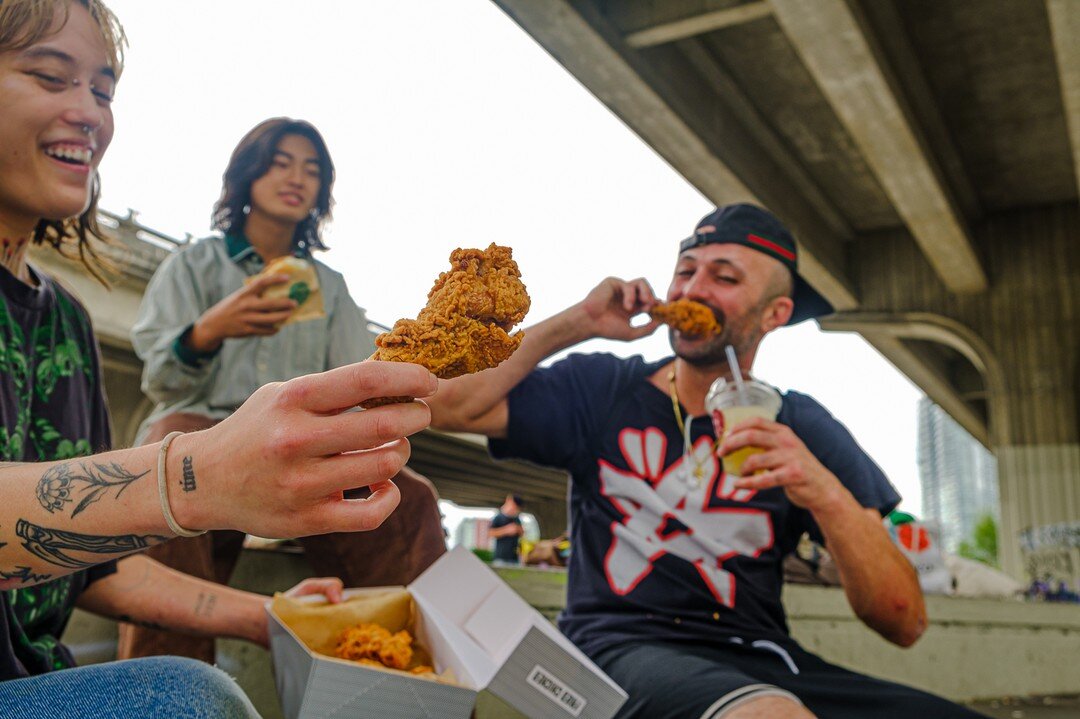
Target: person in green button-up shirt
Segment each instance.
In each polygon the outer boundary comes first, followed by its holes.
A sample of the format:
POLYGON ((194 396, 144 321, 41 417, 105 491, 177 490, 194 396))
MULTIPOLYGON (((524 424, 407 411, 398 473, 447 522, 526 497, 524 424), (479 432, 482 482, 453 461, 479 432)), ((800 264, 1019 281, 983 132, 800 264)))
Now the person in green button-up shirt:
MULTIPOLYGON (((136 443, 156 441, 172 430, 197 431, 228 417, 260 386, 364 360, 376 350, 364 310, 355 305, 342 275, 313 257, 311 252, 325 249, 320 231, 331 215, 334 166, 319 130, 303 121, 275 117, 258 125, 240 141, 225 172, 223 191, 213 213, 214 228, 222 233, 184 246, 162 264, 149 284, 132 333, 133 347, 144 363, 142 390, 157 404, 138 432, 136 443), (264 290, 287 279, 260 274, 270 261, 292 254, 312 262, 318 276, 325 316, 282 325, 298 305, 294 299, 262 297, 264 290)), ((364 534, 335 534, 302 539, 310 561, 319 573, 341 576, 347 585, 407 584, 446 549, 434 489, 426 479, 406 470, 395 478, 403 497, 399 510, 378 529, 364 534)), ((235 563, 243 538, 239 533, 214 532, 203 537, 172 542, 152 552, 156 559, 187 573, 225 583, 235 563)), ((120 654, 127 657, 169 653, 214 661, 213 642, 144 628, 124 627, 121 633, 120 654)))
POLYGON ((364 311, 352 300, 342 275, 304 252, 317 270, 327 316, 277 327, 293 310, 292 300, 262 299, 257 293, 273 283, 273 278, 262 277, 246 285, 245 281, 261 272, 267 262, 242 232, 205 238, 185 247, 165 260, 148 286, 132 336, 134 348, 144 363, 143 390, 157 405, 140 429, 136 441, 140 444, 156 421, 178 412, 194 413, 219 420, 229 416, 255 389, 267 383, 322 371, 364 359, 374 353, 375 346, 364 311))

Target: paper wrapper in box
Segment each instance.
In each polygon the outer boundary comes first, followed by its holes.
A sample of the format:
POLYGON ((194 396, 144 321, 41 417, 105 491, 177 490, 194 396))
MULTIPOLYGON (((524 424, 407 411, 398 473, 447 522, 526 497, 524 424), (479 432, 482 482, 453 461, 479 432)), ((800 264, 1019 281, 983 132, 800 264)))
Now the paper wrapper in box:
MULTIPOLYGON (((309 597, 292 599, 277 595, 269 607, 278 627, 272 623, 271 645, 274 656, 275 675, 283 710, 288 717, 322 717, 399 716, 398 709, 420 701, 430 708, 432 716, 458 716, 455 712, 472 707, 475 692, 454 685, 449 671, 439 678, 422 678, 405 671, 365 665, 335 657, 334 651, 341 633, 346 629, 360 623, 377 623, 393 633, 404 629, 414 636, 412 666, 432 663, 431 657, 424 647, 414 601, 405 587, 349 590, 343 603, 333 605, 309 597)), ((425 716, 414 712, 410 716, 425 716)))
MULTIPOLYGON (((323 601, 307 601, 276 595, 271 604, 272 611, 280 621, 287 625, 304 645, 315 653, 335 657, 335 650, 342 632, 361 623, 376 623, 393 634, 404 630, 414 637, 412 647, 412 660, 402 673, 407 673, 415 667, 432 664, 431 656, 422 645, 414 640, 417 635, 415 603, 406 589, 377 589, 373 590, 352 590, 346 600, 338 604, 329 604, 323 601)), ((383 671, 400 672, 395 669, 374 667, 383 671)))
MULTIPOLYGON (((268 287, 261 295, 264 299, 286 298, 295 300, 298 304, 296 310, 283 322, 282 326, 297 322, 326 317, 323 298, 316 268, 313 262, 299 257, 285 256, 272 261, 255 277, 278 274, 289 275, 290 281, 268 287)), ((250 282, 255 278, 249 278, 244 282, 250 282)))
MULTIPOLYGON (((269 606, 271 643, 277 687, 284 714, 289 719, 312 719, 316 717, 384 717, 390 719, 469 719, 479 690, 487 689, 529 717, 559 719, 610 719, 627 698, 618 686, 468 550, 459 547, 440 558, 408 587, 350 590, 345 596, 361 601, 344 616, 321 622, 320 616, 307 612, 281 617, 269 606), (379 621, 389 629, 408 626, 410 611, 417 644, 429 651, 440 680, 424 679, 401 672, 379 669, 321 654, 311 647, 333 648, 342 629, 362 621, 379 621)), ((324 619, 334 612, 326 605, 324 619)))

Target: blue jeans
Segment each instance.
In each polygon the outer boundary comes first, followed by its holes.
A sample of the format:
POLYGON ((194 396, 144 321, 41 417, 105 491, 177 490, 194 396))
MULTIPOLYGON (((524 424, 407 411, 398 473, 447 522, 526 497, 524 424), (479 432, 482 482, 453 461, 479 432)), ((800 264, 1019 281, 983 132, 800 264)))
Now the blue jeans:
POLYGON ((14 719, 258 719, 259 715, 236 683, 222 671, 196 660, 173 657, 153 657, 73 668, 32 677, 0 682, 0 718, 14 719))

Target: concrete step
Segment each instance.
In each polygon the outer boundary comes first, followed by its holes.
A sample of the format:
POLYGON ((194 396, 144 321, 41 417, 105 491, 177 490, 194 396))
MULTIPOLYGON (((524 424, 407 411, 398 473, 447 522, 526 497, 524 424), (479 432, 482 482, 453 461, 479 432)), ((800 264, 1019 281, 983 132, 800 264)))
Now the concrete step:
MULTIPOLYGON (((278 701, 269 652, 245 641, 224 639, 216 641, 216 665, 235 678, 264 719, 283 719, 278 701)), ((244 549, 231 579, 230 586, 267 595, 286 590, 308 577, 313 576, 310 566, 302 553, 268 550, 244 549)), ((115 622, 76 609, 62 639, 71 649, 79 665, 85 665, 110 661, 116 659, 117 627, 115 622)), ((524 719, 521 714, 490 693, 482 692, 477 700, 476 719, 524 719)), ((552 605, 547 609, 552 618, 564 600, 548 581, 534 580, 524 584, 537 589, 552 605)))
MULTIPOLYGON (((922 688, 958 701, 986 700, 978 708, 993 717, 1080 717, 1077 702, 1068 698, 1080 693, 1080 675, 1077 671, 1080 642, 1080 606, 928 596, 931 627, 921 641, 909 651, 893 647, 868 630, 853 616, 841 589, 788 585, 783 593, 793 636, 804 646, 828 660, 859 671, 922 688), (1051 698, 1002 700, 1002 696, 1051 698)), ((241 641, 218 640, 217 664, 234 677, 266 719, 281 718, 268 651, 241 641)), ((287 551, 245 549, 229 585, 267 595, 290 588, 312 573, 304 555, 287 551)), ((537 610, 553 621, 565 603, 566 572, 528 568, 497 568, 499 575, 537 610)), ((77 610, 63 638, 83 665, 115 658, 116 624, 77 610)), ((476 715, 479 719, 517 719, 520 715, 495 697, 482 692, 476 715)))

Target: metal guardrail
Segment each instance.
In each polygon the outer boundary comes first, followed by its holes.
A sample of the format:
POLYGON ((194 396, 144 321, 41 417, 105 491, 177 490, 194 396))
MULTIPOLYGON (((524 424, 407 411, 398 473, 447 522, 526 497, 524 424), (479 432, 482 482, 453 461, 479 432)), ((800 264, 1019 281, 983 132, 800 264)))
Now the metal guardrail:
POLYGON ((123 216, 104 210, 99 210, 98 217, 99 224, 110 235, 113 242, 96 248, 100 254, 112 263, 124 274, 143 281, 148 281, 165 257, 192 240, 192 235, 188 234, 181 240, 141 224, 137 219, 137 212, 129 209, 127 215, 123 216))
MULTIPOLYGON (((187 232, 182 240, 149 227, 138 221, 138 212, 129 208, 125 216, 106 210, 98 210, 98 219, 101 226, 112 235, 115 243, 98 248, 99 252, 118 267, 125 274, 146 281, 150 279, 157 268, 166 257, 194 240, 194 236, 187 232)), ((390 331, 391 326, 369 319, 367 329, 373 336, 390 331)))

